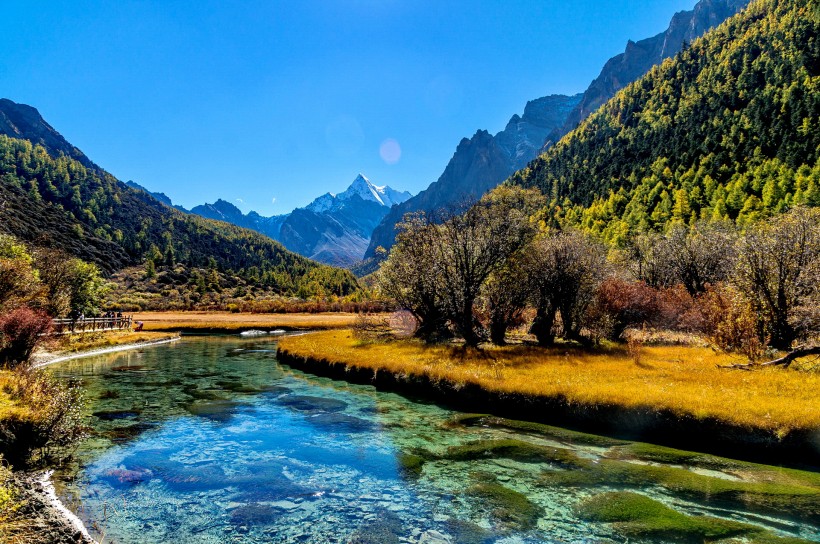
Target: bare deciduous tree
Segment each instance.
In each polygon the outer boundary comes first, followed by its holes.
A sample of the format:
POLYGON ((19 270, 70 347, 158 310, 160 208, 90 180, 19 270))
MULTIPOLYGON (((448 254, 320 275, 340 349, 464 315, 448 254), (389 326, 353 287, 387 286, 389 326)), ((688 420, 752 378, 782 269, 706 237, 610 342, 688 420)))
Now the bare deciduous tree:
POLYGON ((683 285, 692 296, 705 292, 707 285, 726 280, 734 269, 736 236, 732 226, 722 223, 710 223, 702 222, 693 227, 677 225, 670 230, 658 246, 657 250, 661 277, 667 287, 679 283, 683 285))
POLYGON ((431 222, 425 214, 408 214, 399 226, 399 233, 389 257, 382 265, 378 273, 378 285, 383 293, 394 300, 402 308, 411 313, 417 322, 416 336, 429 340, 438 338, 447 333, 446 318, 440 282, 441 266, 441 253, 437 248, 440 239, 439 226, 431 222))
POLYGON ((553 327, 560 312, 564 338, 579 340, 586 311, 594 299, 596 289, 604 277, 606 266, 604 249, 584 235, 574 231, 567 231, 552 235, 545 235, 536 239, 527 255, 533 302, 536 309, 536 317, 530 330, 541 345, 548 345, 554 342, 553 327))
POLYGON ((785 214, 753 227, 748 230, 740 244, 739 262, 735 279, 739 287, 748 298, 761 318, 764 333, 768 336, 768 344, 778 349, 789 349, 797 338, 818 332, 810 330, 811 324, 818 321, 809 318, 802 309, 808 301, 817 300, 820 287, 820 209, 797 208, 785 214))
POLYGON ((476 346, 481 339, 478 323, 474 315, 474 307, 482 286, 493 272, 499 269, 511 255, 527 244, 535 233, 535 227, 529 218, 543 203, 543 197, 537 192, 514 187, 501 186, 484 197, 464 214, 453 217, 441 227, 442 243, 437 247, 441 254, 442 272, 442 291, 450 322, 467 345, 476 346))

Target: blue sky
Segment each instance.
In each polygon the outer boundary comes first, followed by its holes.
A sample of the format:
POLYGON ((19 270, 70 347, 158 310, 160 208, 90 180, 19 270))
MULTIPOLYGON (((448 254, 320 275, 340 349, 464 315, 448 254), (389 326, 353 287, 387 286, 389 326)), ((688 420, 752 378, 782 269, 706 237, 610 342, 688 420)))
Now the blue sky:
POLYGON ((342 192, 360 171, 376 183, 417 193, 439 177, 460 140, 482 129, 498 133, 514 113, 521 113, 527 100, 554 93, 572 94, 584 90, 608 58, 623 51, 627 39, 643 39, 664 30, 674 12, 694 7, 695 0, 480 1, 402 0, 194 2, 190 1, 90 1, 4 2, 0 30, 0 96, 37 107, 49 123, 93 160, 122 180, 132 179, 188 207, 222 198, 267 215, 286 212, 325 192, 342 192))

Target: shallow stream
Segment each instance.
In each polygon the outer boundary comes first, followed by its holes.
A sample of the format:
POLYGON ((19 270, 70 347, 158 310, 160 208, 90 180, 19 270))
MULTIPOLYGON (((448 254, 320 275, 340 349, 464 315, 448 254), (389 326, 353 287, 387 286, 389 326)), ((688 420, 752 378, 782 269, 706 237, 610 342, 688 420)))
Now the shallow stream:
POLYGON ((667 541, 663 523, 692 523, 698 533, 702 519, 732 520, 753 529, 732 533, 741 540, 763 538, 775 543, 785 536, 820 542, 820 476, 816 473, 784 470, 493 418, 471 417, 431 404, 363 386, 314 377, 277 364, 274 338, 188 337, 174 344, 78 359, 54 365, 50 371, 67 379, 80 380, 87 395, 91 433, 57 483, 66 503, 104 543, 349 542, 372 543, 487 543, 667 541), (636 492, 683 515, 676 521, 612 523, 589 511, 597 496, 633 500, 636 492))

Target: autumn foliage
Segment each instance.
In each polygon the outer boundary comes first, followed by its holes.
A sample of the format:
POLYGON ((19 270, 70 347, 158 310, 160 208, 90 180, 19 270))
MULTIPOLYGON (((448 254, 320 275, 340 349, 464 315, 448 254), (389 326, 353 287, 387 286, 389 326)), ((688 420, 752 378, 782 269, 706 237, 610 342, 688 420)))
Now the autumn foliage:
POLYGON ((0 364, 13 367, 28 360, 33 350, 41 340, 42 336, 50 332, 52 325, 51 318, 44 312, 25 307, 21 307, 0 316, 0 364))

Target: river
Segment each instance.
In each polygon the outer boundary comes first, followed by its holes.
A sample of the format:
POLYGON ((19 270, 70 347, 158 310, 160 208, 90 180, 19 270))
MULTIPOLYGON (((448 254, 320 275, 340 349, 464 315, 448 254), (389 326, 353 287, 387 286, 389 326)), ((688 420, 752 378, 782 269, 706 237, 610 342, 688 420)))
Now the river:
POLYGON ((76 451, 73 462, 58 474, 58 488, 65 502, 104 543, 346 542, 375 543, 479 543, 665 541, 662 523, 688 523, 716 517, 728 523, 741 523, 774 542, 788 536, 819 542, 820 475, 748 464, 546 427, 467 416, 436 405, 363 386, 316 377, 277 364, 275 338, 188 337, 174 344, 78 359, 51 366, 50 371, 65 379, 78 380, 86 393, 91 434, 76 451), (589 513, 598 496, 611 502, 635 500, 635 492, 675 511, 680 518, 649 525, 607 522, 589 513), (768 480, 793 486, 785 491, 799 497, 798 508, 778 508, 783 488, 760 489, 762 498, 738 499, 734 487, 768 480))

